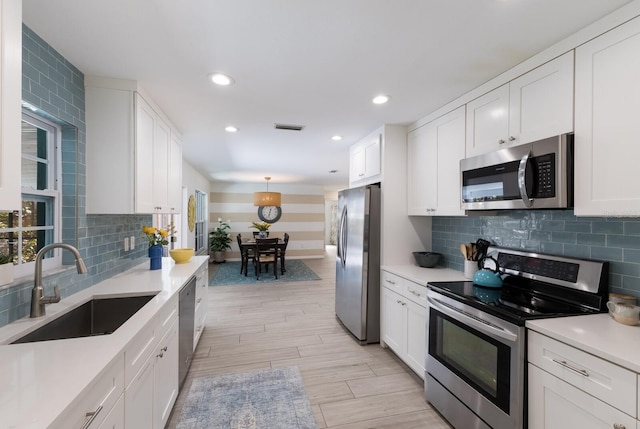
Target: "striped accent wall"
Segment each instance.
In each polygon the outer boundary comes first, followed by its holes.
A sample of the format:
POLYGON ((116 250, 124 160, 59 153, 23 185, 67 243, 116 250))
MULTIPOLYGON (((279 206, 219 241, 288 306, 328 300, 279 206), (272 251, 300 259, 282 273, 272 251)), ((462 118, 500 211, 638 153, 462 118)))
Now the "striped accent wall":
MULTIPOLYGON (((282 192, 282 215, 279 221, 273 224, 269 230, 271 237, 283 238, 286 231, 290 237, 287 249, 287 257, 296 259, 323 257, 325 252, 325 202, 323 188, 315 186, 291 185, 280 185, 271 183, 269 191, 282 192)), ((218 224, 218 219, 225 221, 229 220, 233 238, 232 249, 226 252, 226 258, 232 260, 240 259, 236 236, 240 233, 243 238, 250 238, 255 229, 250 228, 251 222, 259 222, 258 213, 258 207, 253 206, 253 192, 258 191, 265 191, 265 183, 247 184, 233 184, 212 182, 210 186, 209 211, 209 230, 214 229, 218 224)))

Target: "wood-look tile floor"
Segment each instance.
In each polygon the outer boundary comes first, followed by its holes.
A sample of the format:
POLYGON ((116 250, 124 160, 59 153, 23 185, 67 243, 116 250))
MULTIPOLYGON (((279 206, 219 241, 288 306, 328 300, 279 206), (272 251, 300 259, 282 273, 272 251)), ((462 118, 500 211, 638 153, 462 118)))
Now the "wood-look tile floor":
MULTIPOLYGON (((192 381, 195 377, 243 372, 286 366, 298 366, 319 428, 352 429, 386 428, 391 429, 445 429, 450 427, 424 399, 422 380, 399 360, 393 353, 377 344, 361 346, 344 330, 335 317, 335 247, 328 246, 325 258, 304 260, 323 280, 272 284, 209 287, 207 322, 184 386, 176 402, 167 428, 175 428, 192 381)), ((210 265, 210 278, 215 273, 216 265, 210 265)))

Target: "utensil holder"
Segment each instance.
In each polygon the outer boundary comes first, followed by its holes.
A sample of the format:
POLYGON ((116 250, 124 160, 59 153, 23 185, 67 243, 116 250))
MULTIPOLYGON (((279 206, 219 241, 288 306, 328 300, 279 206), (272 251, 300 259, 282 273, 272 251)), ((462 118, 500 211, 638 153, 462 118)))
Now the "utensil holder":
POLYGON ((478 271, 478 261, 466 260, 464 262, 464 277, 468 279, 473 279, 474 274, 478 271))

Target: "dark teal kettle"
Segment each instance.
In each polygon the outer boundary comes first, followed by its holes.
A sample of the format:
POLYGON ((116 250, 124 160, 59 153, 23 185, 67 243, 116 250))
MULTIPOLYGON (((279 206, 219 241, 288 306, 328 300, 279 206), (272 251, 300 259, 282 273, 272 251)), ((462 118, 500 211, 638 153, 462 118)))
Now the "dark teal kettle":
POLYGON ((478 264, 481 269, 476 272, 473 277, 473 283, 476 285, 489 288, 499 288, 503 286, 503 281, 499 269, 499 265, 497 261, 492 257, 486 256, 479 261, 478 264), (494 265, 494 269, 487 268, 485 264, 489 261, 493 261, 494 265))

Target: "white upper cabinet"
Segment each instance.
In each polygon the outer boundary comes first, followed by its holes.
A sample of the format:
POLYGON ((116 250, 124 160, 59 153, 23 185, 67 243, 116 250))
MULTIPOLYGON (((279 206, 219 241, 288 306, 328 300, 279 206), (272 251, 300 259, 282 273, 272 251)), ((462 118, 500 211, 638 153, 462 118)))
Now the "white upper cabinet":
POLYGON ((172 131, 170 144, 168 165, 169 169, 168 178, 168 188, 167 192, 168 200, 168 206, 172 212, 180 212, 182 197, 182 142, 180 136, 176 133, 172 131))
POLYGON ((135 82, 101 78, 86 77, 87 166, 87 213, 121 214, 134 213, 179 213, 182 183, 181 175, 182 153, 180 138, 156 107, 139 93, 135 82))
POLYGON ((576 49, 575 142, 575 214, 581 216, 640 216, 640 187, 636 186, 638 169, 640 125, 640 48, 640 18, 635 18, 576 49))
POLYGON ((373 134, 354 144, 350 149, 350 184, 365 185, 363 184, 374 183, 380 181, 381 167, 381 136, 378 132, 373 134))
POLYGON ((0 2, 0 129, 0 211, 6 211, 19 210, 21 205, 21 90, 22 38, 22 4, 21 0, 0 2))
POLYGON ((464 215, 465 211, 460 209, 460 160, 465 157, 465 105, 415 130, 408 133, 407 164, 408 179, 407 181, 408 215, 464 215))
POLYGON ((467 124, 466 153, 468 157, 477 155, 495 150, 506 146, 509 134, 509 86, 506 84, 472 101, 467 104, 467 124))
POLYGON ((573 50, 559 57, 468 103, 467 108, 467 122, 466 153, 467 157, 473 156, 511 146, 525 143, 573 131, 573 50))

